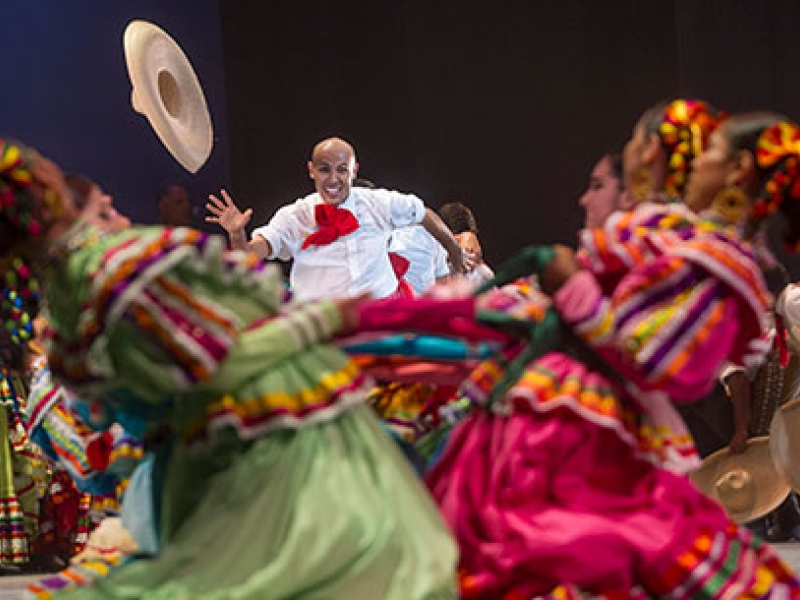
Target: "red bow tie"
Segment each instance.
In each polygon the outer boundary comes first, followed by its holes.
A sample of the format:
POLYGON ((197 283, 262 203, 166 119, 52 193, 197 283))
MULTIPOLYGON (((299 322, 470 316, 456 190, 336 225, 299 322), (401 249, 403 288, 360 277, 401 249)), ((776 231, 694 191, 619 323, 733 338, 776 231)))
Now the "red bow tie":
POLYGON ((355 231, 359 228, 359 224, 356 218, 349 210, 328 204, 323 203, 315 206, 315 218, 318 226, 318 230, 306 238, 301 249, 305 249, 311 245, 315 245, 320 246, 329 244, 336 240, 342 236, 347 235, 355 231))

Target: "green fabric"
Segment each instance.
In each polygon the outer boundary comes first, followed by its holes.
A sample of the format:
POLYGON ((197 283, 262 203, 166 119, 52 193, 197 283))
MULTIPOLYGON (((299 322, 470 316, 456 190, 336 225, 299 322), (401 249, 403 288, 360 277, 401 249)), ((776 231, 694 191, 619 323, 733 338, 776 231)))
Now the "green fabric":
POLYGON ((187 387, 176 383, 174 373, 175 361, 173 353, 164 342, 141 328, 129 313, 130 306, 138 303, 159 277, 189 289, 192 297, 202 299, 211 312, 228 314, 242 328, 260 318, 274 314, 285 291, 279 269, 273 265, 258 274, 247 268, 243 253, 235 269, 230 266, 235 260, 225 257, 223 239, 215 237, 208 238, 202 247, 192 242, 183 242, 179 233, 173 233, 169 253, 140 270, 125 286, 125 302, 120 303, 102 319, 100 335, 86 348, 82 327, 98 319, 97 289, 105 279, 115 273, 118 263, 111 253, 122 246, 136 258, 152 260, 150 246, 156 246, 163 237, 163 227, 136 227, 117 234, 94 238, 84 231, 87 241, 53 264, 47 273, 46 298, 49 325, 60 335, 58 343, 48 348, 69 366, 75 364, 88 367, 92 373, 102 373, 100 380, 80 386, 81 396, 86 399, 102 396, 115 389, 123 388, 136 394, 139 399, 161 404, 167 395, 187 387))
POLYGON ((474 293, 481 294, 493 288, 511 283, 522 277, 540 274, 553 260, 555 252, 551 246, 528 246, 504 263, 496 272, 494 277, 481 285, 474 293))
MULTIPOLYGON (((455 598, 456 547, 426 490, 367 406, 328 406, 350 361, 338 349, 322 343, 341 327, 339 311, 332 302, 286 307, 286 314, 275 315, 280 280, 277 271, 254 273, 243 267, 233 272, 222 267, 222 245, 210 243, 201 256, 192 244, 170 255, 168 264, 149 268, 131 283, 130 305, 158 283, 156 273, 190 289, 193 297, 240 317, 236 336, 224 359, 204 381, 190 385, 174 376, 175 359, 169 348, 124 311, 107 317, 101 335, 85 353, 89 366, 107 370, 107 376, 77 388, 76 393, 112 391, 120 412, 148 416, 147 407, 162 407, 174 435, 158 508, 163 552, 153 559, 129 562, 92 586, 56 597, 161 600, 190 598, 204 600, 285 598, 402 599, 455 598), (287 428, 272 420, 265 429, 240 432, 226 425, 213 429, 201 444, 187 445, 184 435, 224 398, 225 406, 256 408, 257 415, 300 402, 324 410, 297 413, 299 429, 287 428), (245 326, 264 315, 275 319, 248 330, 245 326)), ((94 290, 84 284, 108 276, 98 255, 114 249, 114 242, 159 238, 158 230, 133 231, 114 241, 105 239, 75 251, 57 277, 60 292, 51 323, 67 340, 82 341, 70 327, 88 316, 80 308, 92 304, 94 290)), ((354 393, 347 401, 364 401, 354 393)))
POLYGON ((227 442, 234 460, 225 460, 222 453, 199 455, 178 447, 173 455, 165 495, 165 527, 170 531, 165 551, 156 559, 135 561, 91 587, 55 596, 60 599, 193 600, 332 599, 353 600, 454 598, 456 549, 433 504, 393 442, 385 434, 368 407, 362 405, 331 422, 298 431, 282 430, 249 445, 231 437, 227 442), (200 502, 188 516, 181 518, 195 503, 200 502))

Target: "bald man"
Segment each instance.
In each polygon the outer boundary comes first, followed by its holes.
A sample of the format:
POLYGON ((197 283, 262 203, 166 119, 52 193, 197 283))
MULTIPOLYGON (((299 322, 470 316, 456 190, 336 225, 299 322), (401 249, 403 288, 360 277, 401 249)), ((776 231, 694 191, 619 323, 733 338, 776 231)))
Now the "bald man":
POLYGON ((355 152, 350 144, 339 138, 328 138, 316 144, 308 165, 308 172, 315 185, 315 192, 279 209, 267 225, 255 229, 248 243, 245 229, 252 215, 252 209, 241 211, 227 192, 222 189, 221 198, 209 196, 207 221, 219 224, 229 235, 232 248, 252 251, 266 259, 294 260, 290 276, 290 286, 295 297, 301 300, 312 300, 368 294, 376 298, 389 297, 397 292, 398 282, 391 265, 387 250, 389 236, 393 230, 420 223, 444 248, 455 270, 462 273, 471 266, 472 257, 464 253, 442 220, 416 196, 383 189, 372 189, 352 186, 358 170, 355 152))

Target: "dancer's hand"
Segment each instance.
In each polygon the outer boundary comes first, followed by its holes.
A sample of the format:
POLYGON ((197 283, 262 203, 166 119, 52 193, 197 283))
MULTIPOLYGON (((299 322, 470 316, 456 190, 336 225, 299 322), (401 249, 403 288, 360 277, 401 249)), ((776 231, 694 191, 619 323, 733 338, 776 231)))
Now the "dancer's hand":
POLYGON ((473 254, 456 245, 449 254, 449 262, 454 272, 460 274, 464 274, 473 270, 477 264, 477 257, 473 254))
POLYGON ((747 430, 738 430, 734 432, 732 437, 729 443, 729 449, 732 454, 738 454, 743 453, 747 446, 748 433, 747 430))
POLYGON ((554 245, 553 249, 555 253, 552 260, 545 269, 541 276, 540 280, 542 289, 548 294, 552 294, 558 291, 567 280, 580 270, 580 268, 575 257, 575 252, 569 247, 562 245, 554 245))
POLYGON ((206 209, 213 215, 206 216, 205 221, 219 224, 227 233, 232 234, 243 231, 246 226, 249 222, 252 216, 252 209, 248 209, 243 212, 238 208, 231 197, 223 188, 221 191, 222 200, 214 195, 209 195, 209 201, 206 205, 206 209))
POLYGON ((482 261, 482 248, 476 234, 471 231, 466 231, 454 235, 454 237, 461 248, 465 251, 474 255, 477 261, 482 261))
POLYGON ((361 319, 360 304, 369 299, 369 294, 364 294, 357 297, 341 299, 335 300, 339 310, 341 318, 341 326, 338 335, 345 336, 355 332, 359 327, 361 319))

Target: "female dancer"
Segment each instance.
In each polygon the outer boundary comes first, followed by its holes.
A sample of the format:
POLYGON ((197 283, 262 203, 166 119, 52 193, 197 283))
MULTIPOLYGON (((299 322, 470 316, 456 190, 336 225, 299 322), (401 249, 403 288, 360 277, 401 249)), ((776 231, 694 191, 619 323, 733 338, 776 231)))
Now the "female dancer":
MULTIPOLYGON (((223 252, 224 241, 189 229, 135 228, 104 236, 92 224, 79 219, 58 167, 18 144, 3 140, 0 144, 0 255, 48 258, 44 284, 49 326, 48 357, 51 370, 82 399, 102 398, 105 409, 140 421, 146 445, 156 456, 159 492, 155 506, 162 551, 154 559, 132 560, 90 586, 64 593, 67 598, 370 598, 454 598, 456 549, 430 498, 362 400, 368 385, 351 361, 325 341, 340 332, 354 329, 358 315, 355 300, 284 307, 285 290, 278 271, 260 266, 251 254, 223 252)), ((91 567, 81 564, 74 579, 91 579, 91 567)), ((33 590, 42 597, 48 593, 45 584, 33 590)))
MULTIPOLYGON (((754 256, 729 225, 732 200, 724 198, 714 211, 689 199, 687 205, 645 203, 608 221, 603 229, 584 231, 580 261, 564 247, 538 253, 542 285, 562 319, 584 342, 565 342, 531 360, 503 394, 475 394, 482 407, 456 428, 428 482, 459 542, 462 595, 467 598, 525 598, 547 593, 565 582, 596 593, 678 598, 731 598, 798 597, 800 587, 769 547, 732 523, 717 504, 703 496, 681 474, 696 463, 696 456, 670 401, 687 402, 706 394, 724 360, 747 364, 763 357, 767 295, 754 256)), ((777 169, 780 193, 768 177, 755 178, 746 207, 759 217, 781 211, 791 219, 793 231, 800 231, 799 203, 789 202, 792 186, 800 187, 796 170, 777 169), (759 193, 767 195, 771 201, 755 201, 759 193)), ((648 149, 647 118, 641 119, 626 150, 626 159, 648 149)), ((691 145, 699 128, 682 125, 674 135, 691 145)))

